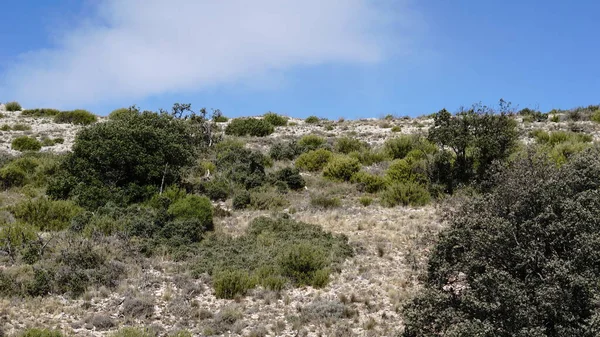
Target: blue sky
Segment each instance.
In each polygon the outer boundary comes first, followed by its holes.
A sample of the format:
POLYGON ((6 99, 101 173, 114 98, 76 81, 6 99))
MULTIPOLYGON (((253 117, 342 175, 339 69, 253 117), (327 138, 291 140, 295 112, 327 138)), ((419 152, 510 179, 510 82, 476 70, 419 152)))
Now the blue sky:
POLYGON ((195 0, 90 0, 22 1, 8 0, 1 4, 0 42, 0 101, 19 100, 24 107, 84 108, 104 115, 116 108, 135 104, 145 109, 169 108, 174 102, 192 103, 194 108, 219 108, 228 116, 260 115, 268 110, 302 118, 311 115, 332 118, 380 117, 388 114, 417 116, 446 108, 452 110, 478 102, 494 105, 501 97, 519 106, 547 110, 600 103, 600 46, 598 42, 600 1, 568 1, 366 0, 293 1, 277 0, 223 0, 218 2, 195 0))

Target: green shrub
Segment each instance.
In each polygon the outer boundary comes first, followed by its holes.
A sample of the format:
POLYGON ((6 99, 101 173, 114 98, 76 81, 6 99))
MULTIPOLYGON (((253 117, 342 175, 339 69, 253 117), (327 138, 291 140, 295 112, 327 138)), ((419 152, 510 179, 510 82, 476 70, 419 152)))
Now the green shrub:
POLYGON ((277 191, 270 189, 261 188, 259 189, 254 189, 251 193, 251 204, 252 208, 259 210, 280 210, 288 206, 289 206, 289 202, 286 198, 282 197, 281 193, 277 191))
POLYGON ((333 157, 334 156, 332 152, 328 150, 324 149, 318 149, 304 153, 297 158, 295 162, 295 166, 301 170, 309 171, 313 172, 322 170, 333 157))
POLYGON ((27 175, 25 170, 15 165, 6 165, 0 169, 0 181, 4 190, 12 187, 19 187, 24 185, 27 179, 27 175))
POLYGON ((129 117, 133 115, 137 115, 138 113, 135 109, 131 108, 120 108, 112 111, 107 117, 111 120, 115 120, 124 119, 129 117))
POLYGON ((282 116, 272 112, 267 112, 269 113, 264 114, 263 119, 269 123, 274 126, 286 126, 288 121, 288 117, 282 116))
POLYGON ((19 335, 19 337, 61 337, 64 335, 60 332, 55 330, 31 328, 33 329, 30 329, 26 330, 19 335))
POLYGON ((416 160, 406 157, 408 158, 394 160, 388 168, 385 174, 388 179, 393 182, 405 183, 406 182, 413 182, 421 184, 428 184, 428 168, 426 160, 416 160))
POLYGON ((412 181, 408 181, 403 183, 394 183, 388 186, 381 194, 381 201, 384 206, 389 207, 393 207, 398 205, 409 206, 423 206, 429 203, 430 199, 430 195, 427 189, 421 185, 412 181))
POLYGON ((229 119, 229 118, 223 115, 216 115, 218 116, 213 116, 213 122, 218 123, 224 123, 228 121, 229 119))
POLYGON ((337 181, 349 181, 355 173, 359 172, 361 167, 360 163, 357 159, 347 156, 341 155, 337 155, 331 159, 323 169, 323 176, 329 179, 337 181))
POLYGON ((592 136, 587 134, 579 133, 564 131, 554 131, 549 133, 538 129, 530 132, 530 135, 535 138, 537 143, 552 146, 562 143, 569 142, 578 142, 585 143, 590 142, 593 140, 592 136))
POLYGON ((359 200, 360 204, 366 207, 370 206, 372 204, 373 200, 371 197, 365 196, 363 196, 359 198, 359 200))
POLYGON ((194 195, 187 195, 187 196, 172 203, 168 209, 168 214, 177 219, 198 219, 203 224, 204 230, 212 230, 212 205, 209 199, 205 197, 194 195))
POLYGON ((262 153, 245 148, 234 146, 229 147, 223 147, 218 151, 216 163, 217 169, 221 175, 230 181, 236 183, 243 185, 247 189, 249 189, 261 186, 265 183, 266 177, 264 169, 267 159, 262 153))
POLYGON ((293 280, 296 285, 312 285, 316 273, 326 267, 326 261, 325 252, 307 243, 300 243, 288 247, 281 255, 279 259, 279 264, 282 270, 283 275, 293 280))
POLYGON ((346 137, 342 137, 337 140, 335 144, 335 149, 336 151, 344 154, 348 154, 352 152, 358 152, 364 149, 368 148, 368 145, 358 139, 346 137))
POLYGON ((396 133, 401 132, 402 128, 399 126, 396 125, 391 128, 391 132, 395 132, 396 133))
POLYGON ((14 131, 27 131, 32 129, 30 125, 24 124, 15 124, 10 128, 14 131))
POLYGON ((144 112, 126 119, 109 121, 95 124, 80 131, 75 140, 72 150, 61 164, 58 174, 51 182, 47 192, 52 198, 59 199, 74 198, 78 204, 89 209, 94 209, 110 201, 123 205, 148 199, 162 187, 181 182, 183 168, 192 164, 195 158, 197 149, 205 143, 203 130, 188 120, 177 119, 169 115, 144 112))
POLYGON ((97 116, 86 110, 79 109, 79 110, 66 111, 62 111, 54 117, 54 123, 67 123, 79 125, 89 125, 95 123, 97 120, 97 116))
POLYGON ((316 135, 306 135, 302 137, 301 137, 298 142, 298 146, 302 149, 303 152, 314 150, 316 150, 325 146, 327 142, 324 138, 316 135))
POLYGON ((45 198, 37 198, 24 201, 11 207, 11 211, 14 215, 16 219, 32 225, 43 231, 59 231, 67 228, 70 224, 72 219, 83 210, 71 201, 66 201, 60 200, 56 201, 52 201, 45 198))
POLYGON ((13 102, 9 102, 5 103, 5 107, 6 111, 14 112, 17 111, 21 111, 22 109, 21 105, 17 102, 15 101, 11 101, 13 102))
POLYGON ((551 122, 556 123, 560 122, 560 116, 556 114, 553 114, 551 118, 551 122))
POLYGON ((235 195, 232 201, 232 208, 238 210, 247 208, 251 203, 251 196, 249 192, 244 190, 239 193, 235 195))
POLYGON ((383 151, 376 151, 369 149, 365 149, 358 152, 349 152, 349 156, 357 159, 363 165, 368 166, 388 160, 387 154, 383 151))
POLYGON ((0 130, 3 131, 10 131, 12 130, 11 126, 7 124, 3 124, 1 128, 0 126, 0 130))
POLYGON ((299 172, 297 168, 286 167, 279 170, 274 173, 272 178, 273 182, 284 182, 289 189, 296 190, 304 188, 306 184, 299 172))
POLYGON ((269 156, 274 160, 294 160, 298 156, 304 151, 302 147, 298 145, 298 143, 294 141, 290 141, 288 142, 279 142, 272 145, 269 151, 269 156))
POLYGON ((42 144, 37 139, 26 136, 22 136, 14 139, 11 143, 11 147, 13 150, 22 151, 20 152, 29 151, 38 151, 42 148, 42 144))
POLYGON ((404 135, 399 137, 395 138, 388 139, 384 144, 384 151, 393 159, 401 159, 405 157, 409 152, 415 148, 418 139, 414 136, 404 135))
POLYGON ((255 281, 249 274, 247 271, 239 270, 226 270, 218 272, 213 275, 213 284, 215 291, 215 295, 217 298, 232 299, 236 297, 245 295, 247 291, 255 286, 255 281))
POLYGON ((225 134, 229 135, 240 136, 247 136, 262 137, 267 136, 274 132, 274 127, 268 122, 262 119, 248 118, 236 118, 229 123, 225 130, 225 134))
POLYGON ((219 201, 224 201, 229 197, 231 188, 229 183, 226 179, 216 178, 202 184, 202 190, 204 194, 212 200, 219 201))
POLYGON ((359 171, 352 176, 350 181, 358 185, 358 190, 369 193, 376 193, 385 188, 386 182, 384 178, 380 176, 368 173, 363 171, 359 171))
POLYGON ((315 124, 319 122, 321 120, 318 117, 314 116, 310 116, 305 119, 305 123, 311 124, 315 124))
POLYGON ((42 108, 40 109, 31 109, 23 110, 21 113, 22 116, 35 117, 52 117, 60 113, 60 111, 56 109, 52 109, 42 108))
POLYGON ((591 120, 597 123, 600 123, 600 109, 596 109, 592 114, 590 118, 590 120, 591 120))
POLYGON ((335 197, 331 197, 324 194, 317 194, 311 196, 310 201, 311 206, 318 208, 326 209, 339 207, 341 206, 341 202, 339 198, 335 197))
POLYGON ((428 336, 594 336, 598 334, 597 326, 598 312, 596 300, 600 294, 598 286, 600 256, 597 252, 598 240, 598 219, 600 215, 598 192, 600 177, 600 150, 595 147, 573 158, 569 163, 558 168, 543 158, 531 153, 516 160, 494 177, 496 188, 486 195, 466 200, 458 210, 449 214, 450 226, 441 235, 430 257, 424 287, 412 302, 403 310, 406 337, 428 336))

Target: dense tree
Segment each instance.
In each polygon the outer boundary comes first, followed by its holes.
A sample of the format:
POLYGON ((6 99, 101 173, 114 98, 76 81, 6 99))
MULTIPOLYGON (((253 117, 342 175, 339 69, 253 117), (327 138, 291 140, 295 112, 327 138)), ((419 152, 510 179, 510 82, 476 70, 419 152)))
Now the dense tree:
POLYGON ((493 191, 465 204, 461 210, 451 216, 451 227, 443 232, 431 257, 424 290, 404 311, 406 329, 403 336, 597 336, 600 331, 599 285, 600 266, 600 149, 596 147, 585 152, 560 168, 532 154, 514 162, 494 177, 497 182, 493 191))

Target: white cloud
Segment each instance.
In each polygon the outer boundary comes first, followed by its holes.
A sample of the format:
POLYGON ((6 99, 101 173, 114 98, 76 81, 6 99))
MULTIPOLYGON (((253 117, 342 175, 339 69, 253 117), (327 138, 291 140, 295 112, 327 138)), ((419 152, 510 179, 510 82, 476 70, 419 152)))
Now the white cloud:
POLYGON ((282 71, 295 66, 307 66, 331 62, 356 63, 378 62, 386 55, 389 35, 390 14, 372 0, 103 0, 98 7, 96 16, 60 36, 53 48, 46 50, 35 50, 19 57, 18 61, 7 71, 1 84, 2 92, 24 102, 28 105, 66 107, 104 102, 116 99, 137 99, 170 92, 193 91, 220 85, 248 81, 254 76, 260 76, 273 71, 282 71))

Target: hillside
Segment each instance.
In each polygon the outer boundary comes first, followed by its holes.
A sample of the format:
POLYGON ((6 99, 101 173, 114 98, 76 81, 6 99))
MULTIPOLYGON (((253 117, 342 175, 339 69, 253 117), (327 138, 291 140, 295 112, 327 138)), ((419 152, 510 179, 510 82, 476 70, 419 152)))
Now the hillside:
POLYGON ((559 166, 590 147, 600 138, 600 124, 592 120, 599 112, 595 107, 552 112, 541 117, 530 112, 490 118, 493 127, 469 138, 468 156, 473 162, 467 178, 439 169, 446 164, 457 170, 458 157, 443 162, 440 155, 456 144, 451 140, 431 136, 438 115, 413 118, 389 116, 376 119, 352 120, 299 119, 280 116, 256 117, 273 127, 273 132, 263 136, 232 135, 234 119, 219 123, 206 119, 168 119, 125 110, 122 116, 100 117, 90 126, 56 122, 56 116, 23 116, 21 111, 8 111, 0 104, 3 160, 0 176, 3 185, 0 236, 0 333, 11 337, 31 328, 57 329, 67 336, 111 336, 120 330, 123 336, 210 336, 398 336, 404 329, 403 309, 423 289, 428 260, 440 232, 449 226, 451 215, 470 197, 487 192, 484 187, 497 162, 508 163, 527 152, 527 146, 547 155, 559 166), (125 144, 127 130, 144 139, 155 159, 141 158, 140 173, 127 168, 142 145, 125 144), (14 150, 14 140, 25 135, 38 141, 62 139, 33 152, 14 150), (486 155, 497 147, 490 135, 505 132, 515 137, 502 153, 489 159, 486 155), (89 130, 79 141, 81 154, 68 155, 80 131, 89 130), (315 153, 326 156, 316 169, 310 167, 321 159, 307 158, 304 167, 300 158, 315 153), (101 188, 129 174, 132 179, 107 191, 101 188), (212 130, 205 139, 197 140, 198 130, 212 130), (138 328, 137 334, 126 335, 123 328, 138 328), (182 137, 165 140, 168 135, 179 132, 182 137), (198 148, 185 147, 198 140, 198 148), (208 208, 211 220, 203 222, 208 208), (188 163, 177 160, 190 155, 188 163))

